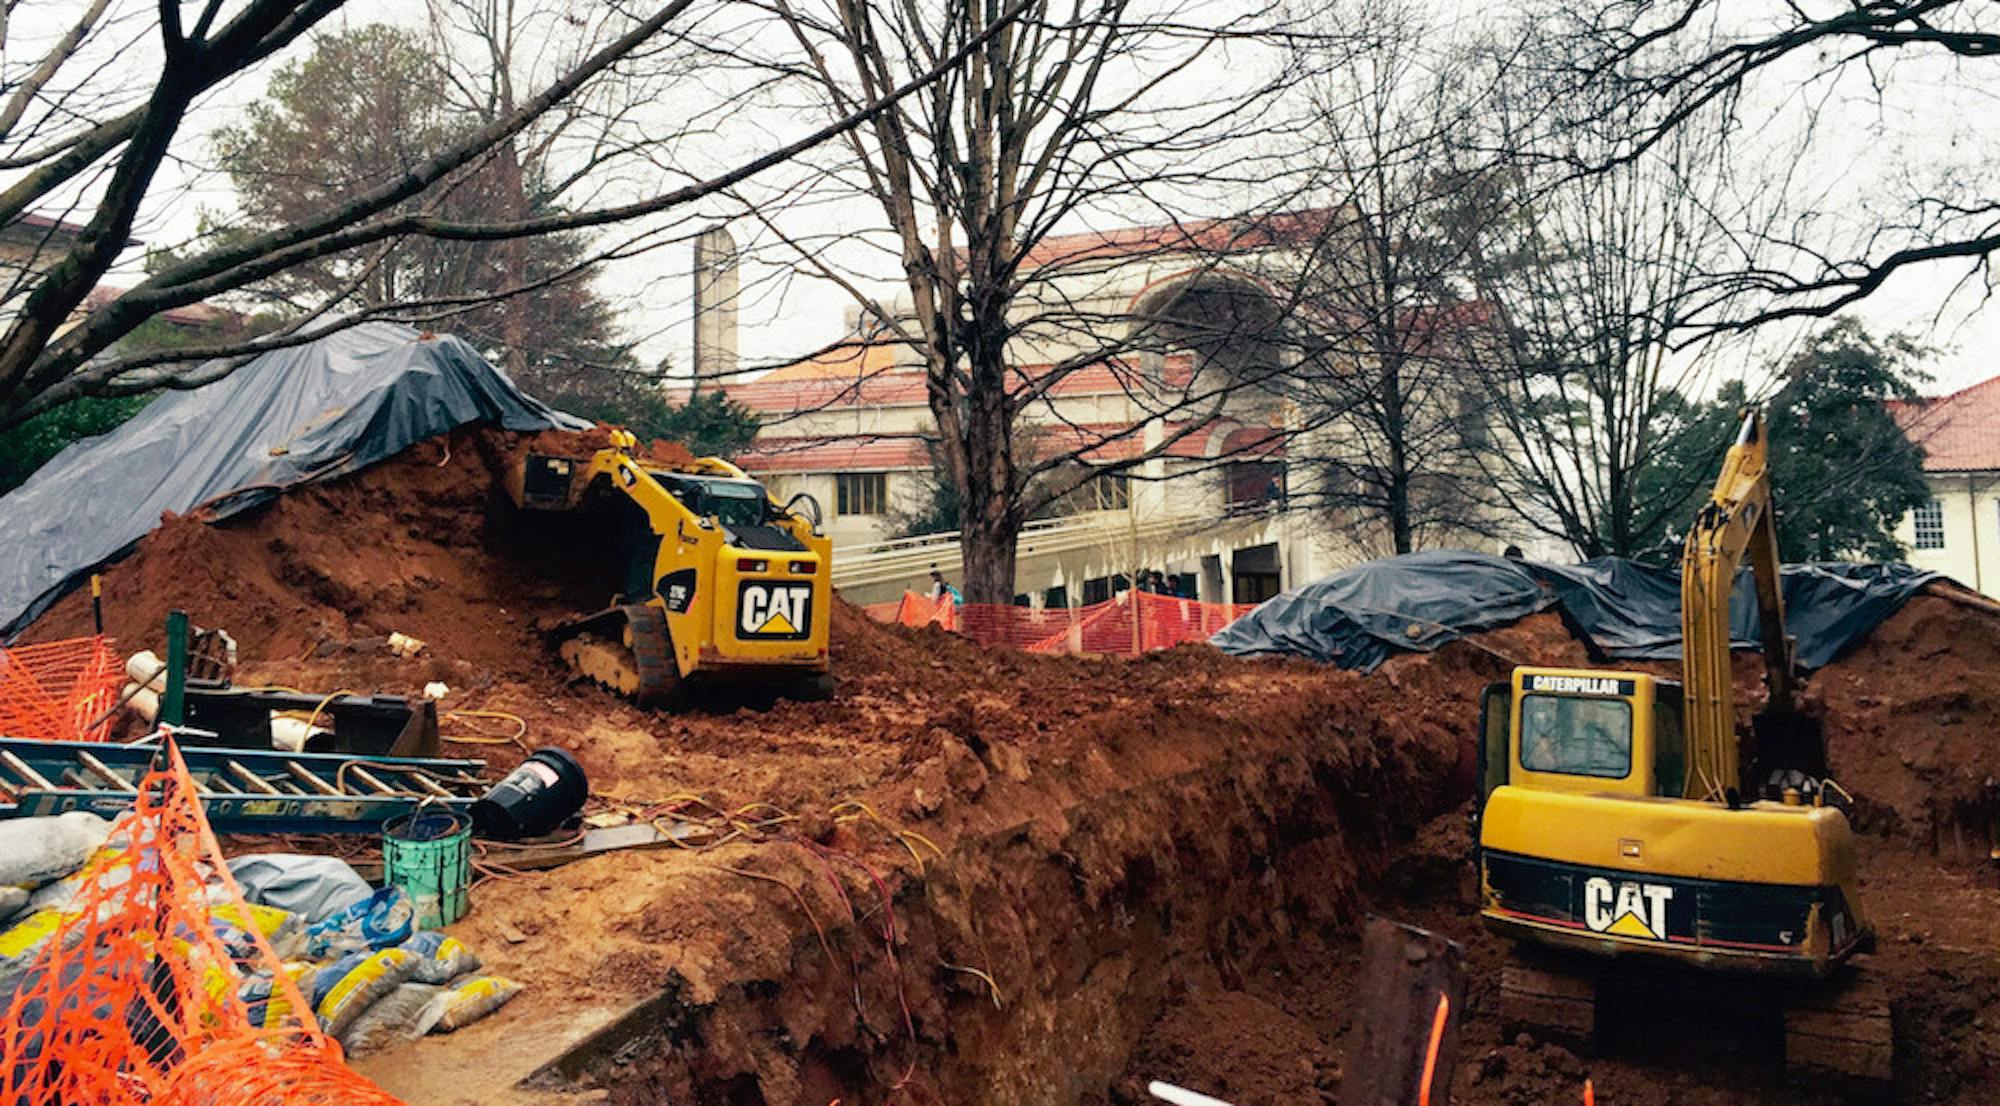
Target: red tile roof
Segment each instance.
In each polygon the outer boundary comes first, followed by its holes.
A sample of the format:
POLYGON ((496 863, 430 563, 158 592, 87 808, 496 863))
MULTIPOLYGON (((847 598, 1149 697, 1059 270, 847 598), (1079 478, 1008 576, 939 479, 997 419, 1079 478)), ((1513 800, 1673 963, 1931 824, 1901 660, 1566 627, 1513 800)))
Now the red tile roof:
MULTIPOLYGON (((240 313, 205 303, 196 303, 167 309, 156 313, 155 317, 175 325, 200 328, 221 328, 247 323, 248 318, 240 313)), ((114 301, 130 289, 101 284, 94 287, 86 296, 82 306, 85 310, 94 311, 114 301)))
POLYGON ((924 441, 907 437, 861 436, 849 438, 800 437, 760 437, 747 449, 736 455, 734 461, 747 471, 755 473, 795 473, 856 472, 930 467, 932 463, 924 441))
POLYGON ((793 380, 829 378, 858 378, 896 370, 897 355, 906 344, 895 340, 867 340, 856 338, 841 341, 813 354, 774 369, 757 379, 762 383, 774 383, 793 380))
MULTIPOLYGON (((801 370, 803 362, 783 367, 757 379, 721 385, 725 395, 761 414, 787 415, 829 408, 923 406, 928 403, 923 370, 890 368, 871 371, 861 367, 874 362, 859 345, 844 348, 856 370, 843 374, 824 371, 826 353, 809 359, 816 367, 801 370)), ((1071 369, 1046 386, 1044 394, 1059 397, 1113 395, 1141 389, 1148 381, 1144 370, 1136 363, 1118 360, 1071 369)), ((1172 388, 1184 387, 1193 376, 1194 356, 1182 353, 1165 357, 1159 383, 1172 388)), ((1054 372, 1054 365, 1042 364, 1017 368, 1017 390, 1054 372)))
MULTIPOLYGON (((810 436, 762 436, 733 459, 747 471, 759 473, 812 473, 872 471, 932 467, 933 461, 923 439, 902 435, 861 435, 837 438, 810 436)), ((1063 424, 1031 423, 1032 449, 1045 459, 1075 453, 1080 460, 1094 464, 1131 460, 1145 454, 1145 439, 1139 427, 1113 423, 1063 424)), ((1165 440, 1160 456, 1196 460, 1207 459, 1209 442, 1218 427, 1231 424, 1210 420, 1199 425, 1169 423, 1164 427, 1165 440)), ((1260 427, 1237 427, 1223 438, 1222 451, 1240 450, 1247 456, 1274 458, 1285 455, 1279 430, 1260 427)))
MULTIPOLYGON (((13 233, 17 227, 37 237, 77 239, 88 229, 85 225, 34 213, 22 213, 6 223, 0 231, 14 237, 27 237, 13 233)), ((135 247, 144 244, 140 239, 128 237, 125 243, 126 247, 135 247)))
POLYGON ((1125 257, 1150 253, 1200 252, 1209 253, 1245 252, 1283 244, 1308 242, 1329 229, 1334 213, 1327 208, 1250 217, 1198 220, 1161 225, 1086 232, 1044 237, 1031 248, 1022 260, 1021 268, 1026 270, 1054 264, 1125 257))
POLYGON ((1924 469, 1929 472, 1954 472, 2000 470, 2000 377, 1995 377, 1947 396, 1907 402, 1893 401, 1887 406, 1907 435, 1925 451, 1924 469))

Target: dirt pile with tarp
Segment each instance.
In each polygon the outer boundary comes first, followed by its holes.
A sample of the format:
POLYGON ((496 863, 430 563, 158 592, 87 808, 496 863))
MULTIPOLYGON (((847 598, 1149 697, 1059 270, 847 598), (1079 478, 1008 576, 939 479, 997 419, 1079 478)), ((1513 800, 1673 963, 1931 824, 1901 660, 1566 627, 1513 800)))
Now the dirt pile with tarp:
MULTIPOLYGON (((155 646, 169 607, 236 635, 245 662, 237 682, 416 694, 429 681, 446 683, 446 739, 497 740, 487 711, 519 718, 526 746, 559 745, 579 757, 599 804, 703 817, 721 840, 701 849, 623 853, 524 874, 492 850, 460 934, 528 991, 489 1022, 364 1059, 363 1071, 410 1102, 517 1101, 599 1086, 613 1102, 1133 1101, 1145 1077, 1226 1077, 1237 1102, 1330 1100, 1348 1026, 1356 921, 1371 908, 1457 925, 1476 694, 1517 663, 1589 663, 1589 650, 1548 611, 1356 674, 1298 660, 1242 660, 1192 645, 1128 660, 1032 656, 930 630, 883 626, 835 604, 835 697, 759 710, 652 714, 567 678, 539 631, 611 597, 589 534, 511 509, 499 482, 531 436, 471 427, 427 440, 361 474, 305 487, 219 523, 172 519, 105 574, 105 619, 125 649, 155 646), (427 642, 414 658, 387 648, 392 632, 427 642), (1248 1026, 1279 1046, 1244 1042, 1248 1026)), ((1834 768, 1860 800, 1871 871, 1884 871, 1883 926, 1939 945, 1960 943, 1922 919, 1921 867, 1879 858, 1984 853, 1980 798, 1986 775, 2000 776, 2000 618, 1976 605, 1919 595, 1812 679, 1808 695, 1827 710, 1834 768)), ((1497 1103, 1568 1085, 1579 1063, 1481 1036, 1458 1100, 1497 1103)), ((1980 1032, 1954 1027, 1922 1085, 1950 1098, 1978 1066, 1980 1032)), ((31 629, 30 638, 70 636, 90 626, 88 599, 70 595, 31 629)), ((1724 1076, 1723 1102, 1786 1101, 1758 1077, 1724 1076)), ((536 448, 576 454, 605 442, 602 432, 535 437, 536 448)), ((1745 653, 1737 666, 1747 716, 1762 661, 1745 653)), ((506 764, 521 751, 507 744, 446 748, 506 764)), ((1897 961, 1906 991, 1937 986, 1914 961, 1897 961)), ((1951 961, 1973 995, 1989 978, 1951 961)))
MULTIPOLYGON (((110 433, 70 444, 20 487, 0 497, 0 641, 10 637, 101 564, 125 552, 169 512, 220 518, 266 503, 291 488, 354 473, 441 433, 480 422, 528 432, 549 428, 581 429, 589 423, 550 409, 524 393, 466 343, 451 336, 419 332, 399 324, 372 321, 300 345, 271 350, 201 387, 166 393, 110 433)), ((212 362, 194 375, 212 377, 223 362, 212 362)))

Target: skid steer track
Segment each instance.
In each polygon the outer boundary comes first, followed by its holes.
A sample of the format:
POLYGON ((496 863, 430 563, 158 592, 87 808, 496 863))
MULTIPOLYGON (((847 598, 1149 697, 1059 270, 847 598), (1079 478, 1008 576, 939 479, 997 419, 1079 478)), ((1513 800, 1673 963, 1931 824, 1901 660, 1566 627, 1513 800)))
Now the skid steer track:
POLYGON ((674 707, 684 698, 685 688, 674 659, 668 628, 662 610, 649 604, 629 604, 610 608, 560 626, 549 635, 573 673, 617 693, 644 707, 674 707))

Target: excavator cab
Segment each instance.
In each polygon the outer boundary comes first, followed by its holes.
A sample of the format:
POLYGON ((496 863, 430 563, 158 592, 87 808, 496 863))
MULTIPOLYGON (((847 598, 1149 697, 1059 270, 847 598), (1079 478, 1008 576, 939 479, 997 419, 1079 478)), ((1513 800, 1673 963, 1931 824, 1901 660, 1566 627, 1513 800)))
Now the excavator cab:
POLYGON ((1687 752, 1682 721, 1680 684, 1644 673, 1562 668, 1521 668, 1513 680, 1487 685, 1482 696, 1480 735, 1481 805, 1494 789, 1517 780, 1557 790, 1589 790, 1682 798, 1687 789, 1687 752), (1517 744, 1512 737, 1517 728, 1522 736, 1517 744))

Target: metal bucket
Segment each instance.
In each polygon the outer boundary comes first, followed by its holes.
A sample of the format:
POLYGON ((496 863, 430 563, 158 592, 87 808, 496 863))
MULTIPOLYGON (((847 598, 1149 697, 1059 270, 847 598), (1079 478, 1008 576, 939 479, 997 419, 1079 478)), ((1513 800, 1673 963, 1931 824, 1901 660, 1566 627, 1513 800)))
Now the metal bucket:
POLYGON ((425 807, 387 820, 383 827, 384 881, 408 893, 415 908, 415 925, 421 929, 435 929, 464 917, 469 907, 471 818, 446 807, 425 807))

